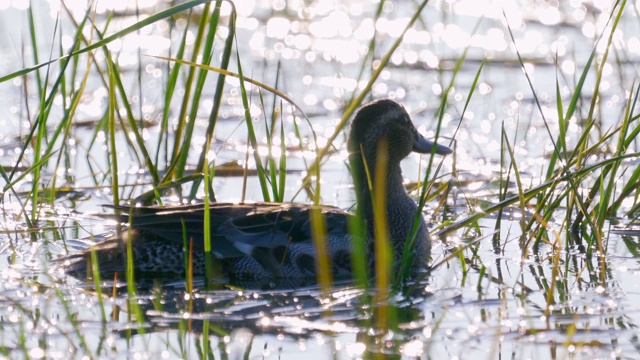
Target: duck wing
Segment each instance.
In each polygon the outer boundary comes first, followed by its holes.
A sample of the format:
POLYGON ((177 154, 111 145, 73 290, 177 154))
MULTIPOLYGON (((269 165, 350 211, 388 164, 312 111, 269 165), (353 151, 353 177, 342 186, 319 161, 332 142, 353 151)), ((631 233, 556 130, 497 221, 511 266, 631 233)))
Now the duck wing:
MULTIPOLYGON (((167 241, 182 245, 185 238, 192 243, 195 251, 204 251, 204 204, 191 204, 189 205, 165 206, 130 206, 122 205, 118 206, 106 205, 104 206, 118 211, 115 214, 108 216, 118 221, 129 224, 132 229, 154 235, 167 241)), ((243 256, 243 253, 238 250, 223 236, 217 235, 216 228, 230 219, 247 214, 255 210, 254 204, 212 203, 210 207, 210 219, 213 253, 220 258, 226 258, 243 256)), ((262 203, 259 207, 275 208, 269 203, 262 203)))
MULTIPOLYGON (((229 258, 245 256, 259 257, 264 250, 285 247, 291 244, 310 243, 312 238, 311 219, 311 205, 290 203, 211 203, 210 208, 210 225, 212 241, 212 252, 219 258, 229 258)), ((204 250, 204 204, 195 204, 191 205, 131 207, 132 206, 106 206, 120 211, 118 215, 113 216, 116 220, 129 223, 132 229, 147 232, 171 242, 183 243, 183 238, 192 239, 194 250, 204 250)), ((319 206, 326 221, 328 234, 346 234, 348 217, 352 215, 337 207, 319 206)))
POLYGON ((252 258, 273 276, 286 276, 292 272, 309 275, 315 274, 315 247, 313 243, 313 234, 311 222, 313 209, 319 209, 325 221, 327 233, 325 238, 328 243, 326 247, 330 252, 332 239, 339 239, 343 242, 338 246, 344 248, 344 240, 348 233, 347 224, 350 214, 338 208, 325 206, 315 206, 299 204, 282 204, 279 209, 268 208, 257 208, 251 213, 230 219, 217 228, 217 234, 222 236, 247 257, 252 258))
POLYGON ((280 204, 279 208, 265 207, 258 207, 248 213, 227 220, 217 228, 217 234, 223 236, 234 243, 236 247, 244 249, 254 247, 260 247, 271 248, 296 243, 311 242, 313 234, 311 223, 311 213, 314 207, 320 210, 325 219, 328 234, 347 233, 347 220, 352 215, 336 207, 299 204, 280 204))

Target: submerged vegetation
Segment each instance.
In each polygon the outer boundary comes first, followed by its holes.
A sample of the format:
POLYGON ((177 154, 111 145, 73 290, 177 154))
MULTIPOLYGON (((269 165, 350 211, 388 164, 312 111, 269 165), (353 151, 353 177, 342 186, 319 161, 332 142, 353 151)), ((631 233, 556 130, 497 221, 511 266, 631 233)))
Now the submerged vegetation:
MULTIPOLYGON (((499 16, 480 19, 467 32, 466 43, 436 60, 436 32, 459 16, 454 5, 424 1, 404 5, 387 1, 332 12, 299 5, 273 5, 252 18, 234 2, 195 0, 162 9, 160 4, 131 13, 105 10, 90 2, 82 12, 61 2, 52 28, 43 28, 37 8, 27 7, 21 66, 0 68, 0 86, 18 99, 12 111, 19 125, 3 134, 0 162, 3 225, 0 302, 8 306, 0 315, 10 323, 0 325, 0 357, 106 357, 157 352, 164 357, 275 355, 284 337, 296 339, 287 349, 295 355, 305 344, 352 357, 380 357, 391 354, 426 358, 448 356, 494 358, 496 353, 553 358, 575 354, 620 356, 639 347, 634 293, 637 264, 640 172, 637 135, 640 129, 637 101, 640 85, 634 61, 638 37, 632 37, 637 9, 620 0, 608 8, 587 4, 559 5, 557 11, 582 11, 582 33, 558 38, 541 57, 522 38, 527 28, 546 25, 515 16, 507 6, 499 16), (327 259, 318 259, 319 286, 295 291, 259 291, 202 282, 188 274, 180 284, 140 284, 129 270, 125 279, 100 279, 96 266, 89 293, 55 268, 53 260, 87 246, 84 240, 100 240, 105 219, 90 221, 75 212, 97 212, 99 204, 176 204, 224 201, 293 201, 353 206, 354 194, 338 198, 347 170, 343 132, 360 104, 380 96, 402 100, 415 118, 427 110, 429 137, 450 139, 457 152, 447 161, 428 155, 413 160, 410 175, 418 182, 408 185, 421 209, 434 216, 432 268, 421 278, 409 278, 412 251, 406 250, 397 274, 379 264, 373 281, 367 278, 363 245, 355 247, 354 266, 359 272, 355 283, 332 283, 327 259), (365 17, 367 37, 334 29, 339 38, 358 37, 357 61, 344 60, 339 52, 309 45, 315 10, 335 22, 346 15, 365 17), (482 49, 479 39, 502 30, 505 48, 482 49), (155 330, 174 328, 177 341, 153 336, 155 330), (278 20, 288 26, 286 35, 279 35, 278 20), (63 335, 65 345, 57 344, 50 334, 63 335), (265 29, 267 37, 249 37, 265 29), (126 339, 123 347, 111 333, 126 339), (590 44, 581 39, 590 30, 590 44)), ((311 222, 319 241, 325 229, 321 216, 311 222)), ((185 262, 194 254, 188 238, 184 238, 185 262)), ((354 233, 364 231, 362 221, 353 221, 354 233)), ((565 27, 580 28, 565 15, 565 27)))

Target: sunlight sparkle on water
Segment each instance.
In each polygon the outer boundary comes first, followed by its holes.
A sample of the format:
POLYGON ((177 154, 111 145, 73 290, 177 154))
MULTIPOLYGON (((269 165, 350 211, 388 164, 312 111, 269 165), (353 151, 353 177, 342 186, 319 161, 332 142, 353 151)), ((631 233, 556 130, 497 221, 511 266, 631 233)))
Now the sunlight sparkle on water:
POLYGON ((317 38, 333 38, 339 35, 346 38, 352 36, 352 30, 349 16, 341 11, 334 11, 329 15, 309 24, 309 30, 312 35, 317 38))
POLYGON ((317 104, 318 103, 318 99, 316 95, 312 94, 308 94, 304 96, 303 101, 306 104, 304 105, 312 106, 317 104))
POLYGON ((627 40, 626 49, 631 53, 636 54, 640 53, 640 40, 636 37, 629 37, 627 40))
POLYGON ((29 350, 29 355, 34 358, 38 358, 36 359, 43 358, 45 355, 45 351, 42 349, 38 347, 37 347, 29 350))
POLYGON ((501 1, 483 0, 461 0, 454 3, 453 8, 456 14, 474 17, 482 16, 486 18, 497 19, 503 20, 506 14, 507 21, 514 28, 518 28, 523 25, 522 11, 521 6, 518 2, 510 0, 501 1))
POLYGON ((547 3, 539 8, 536 12, 537 17, 543 24, 548 25, 555 25, 559 23, 563 20, 563 15, 556 6, 552 6, 547 3))
POLYGON ((534 30, 530 30, 525 33, 523 38, 517 42, 518 50, 522 53, 533 53, 546 41, 542 33, 534 30))
POLYGON ((409 18, 401 18, 395 19, 379 18, 375 25, 376 30, 381 33, 396 38, 400 36, 406 27, 409 21, 409 18))
POLYGON ((346 345, 346 350, 347 354, 351 357, 361 356, 363 354, 366 349, 366 344, 358 342, 352 344, 346 345))
POLYGON ((312 38, 305 34, 299 34, 294 36, 288 35, 290 36, 285 37, 285 44, 288 46, 292 46, 299 50, 306 50, 310 48, 312 44, 313 43, 312 38))
POLYGON ((269 326, 271 323, 271 319, 265 316, 266 317, 262 317, 259 321, 259 325, 262 326, 269 326))
POLYGON ((355 90, 357 86, 356 80, 351 78, 340 78, 334 76, 330 77, 323 77, 319 79, 319 85, 330 87, 336 89, 336 91, 348 91, 350 92, 355 90))
POLYGON ((574 61, 572 60, 564 60, 561 64, 561 68, 563 72, 567 74, 572 75, 575 73, 576 66, 574 61))
POLYGON ((502 30, 495 28, 490 28, 486 34, 474 34, 471 39, 471 45, 484 49, 496 51, 503 51, 507 49, 508 44, 506 40, 505 34, 502 30))
POLYGON ((358 40, 369 40, 374 36, 375 32, 374 23, 372 19, 367 18, 360 22, 359 26, 355 29, 353 33, 353 37, 358 40))
POLYGON ((469 46, 471 39, 471 35, 466 31, 461 29, 458 25, 454 24, 449 24, 445 25, 441 24, 434 25, 434 32, 439 38, 439 40, 454 49, 462 49, 469 46))
MULTIPOLYGON (((95 10, 97 14, 101 14, 112 11, 121 12, 138 8, 139 9, 143 9, 150 8, 157 5, 158 1, 156 0, 138 0, 135 2, 122 2, 114 1, 116 2, 102 1, 96 3, 95 10)), ((56 14, 60 11, 67 9, 73 13, 83 15, 87 13, 87 1, 81 0, 68 0, 64 2, 64 9, 62 9, 62 2, 58 1, 48 1, 51 8, 51 13, 56 14)))
POLYGON ((322 58, 326 61, 330 61, 334 60, 346 64, 354 63, 360 60, 362 52, 360 50, 362 47, 358 41, 349 39, 317 39, 314 45, 314 49, 322 54, 322 58))
POLYGON ((417 357, 421 356, 424 350, 424 343, 421 341, 416 339, 409 342, 403 345, 402 346, 400 351, 406 356, 413 357, 417 357))
POLYGON ((267 36, 273 38, 284 39, 289 32, 291 24, 289 20, 285 18, 281 17, 273 17, 267 22, 266 31, 267 36))
POLYGON ((412 28, 406 31, 404 38, 404 42, 413 44, 422 45, 428 45, 431 41, 431 35, 428 31, 418 30, 412 28))
POLYGON ((442 88, 440 84, 436 83, 435 83, 431 85, 432 92, 436 95, 440 95, 442 92, 442 88))

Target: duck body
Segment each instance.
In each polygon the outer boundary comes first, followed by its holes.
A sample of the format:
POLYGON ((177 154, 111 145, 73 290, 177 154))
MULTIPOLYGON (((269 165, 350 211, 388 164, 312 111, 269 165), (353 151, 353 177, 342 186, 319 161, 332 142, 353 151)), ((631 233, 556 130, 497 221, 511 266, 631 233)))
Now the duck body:
MULTIPOLYGON (((315 276, 315 248, 312 242, 310 219, 311 205, 290 203, 211 203, 210 211, 211 257, 222 265, 223 275, 242 280, 254 280, 274 278, 310 278, 315 276)), ((185 276, 185 258, 191 253, 193 275, 200 276, 205 274, 204 204, 182 206, 114 207, 121 215, 108 215, 121 222, 128 223, 129 227, 84 251, 64 258, 67 272, 78 277, 91 276, 90 258, 92 249, 97 254, 101 278, 112 278, 117 273, 123 274, 126 263, 126 245, 131 242, 136 276, 146 278, 166 277, 179 278, 185 276)), ((321 212, 327 223, 327 246, 333 260, 333 271, 336 276, 344 276, 350 273, 350 236, 347 229, 347 221, 352 215, 336 207, 320 206, 321 212)))
MULTIPOLYGON (((288 203, 212 203, 210 209, 211 259, 221 267, 223 275, 230 279, 251 280, 286 278, 316 278, 316 255, 310 213, 316 208, 323 214, 327 228, 325 242, 334 278, 351 277, 351 255, 353 248, 353 239, 348 230, 348 224, 353 215, 335 207, 288 203)), ((453 152, 448 147, 432 143, 419 134, 403 107, 391 100, 380 100, 365 105, 358 111, 352 124, 348 143, 349 157, 359 209, 365 220, 367 252, 371 265, 375 261, 373 251, 375 240, 374 228, 376 219, 372 205, 376 196, 384 196, 386 209, 383 219, 387 222, 388 235, 396 260, 400 259, 408 245, 413 255, 413 268, 426 268, 430 255, 430 241, 427 226, 417 206, 404 189, 400 161, 413 152, 447 154, 453 152), (384 183, 371 178, 383 161, 386 167, 384 183), (382 145, 385 156, 383 160, 378 156, 382 145)), ((68 273, 80 277, 91 275, 89 261, 93 250, 97 256, 101 277, 107 279, 124 272, 126 248, 129 242, 133 251, 134 270, 137 277, 151 277, 184 276, 186 254, 191 254, 193 275, 203 275, 205 271, 204 216, 204 204, 178 206, 114 207, 121 215, 114 215, 118 221, 129 223, 128 228, 88 249, 64 258, 64 267, 68 273)))

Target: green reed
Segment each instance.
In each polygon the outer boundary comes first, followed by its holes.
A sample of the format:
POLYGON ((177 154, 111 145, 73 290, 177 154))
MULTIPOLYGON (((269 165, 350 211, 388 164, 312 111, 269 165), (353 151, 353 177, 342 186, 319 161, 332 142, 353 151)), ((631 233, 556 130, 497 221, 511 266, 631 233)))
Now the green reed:
MULTIPOLYGON (((542 105, 530 79, 525 71, 534 101, 538 109, 554 147, 546 171, 546 177, 540 185, 525 189, 515 163, 515 157, 512 150, 508 151, 510 160, 509 169, 505 169, 504 173, 513 174, 520 190, 517 197, 505 198, 498 203, 488 207, 481 213, 472 214, 442 230, 440 234, 445 234, 473 223, 486 215, 503 209, 519 201, 521 212, 529 208, 529 202, 535 198, 534 215, 529 217, 523 230, 539 229, 537 234, 544 236, 545 232, 539 226, 550 218, 564 201, 568 201, 565 223, 577 228, 588 226, 595 235, 600 233, 604 219, 612 214, 610 210, 616 209, 625 196, 630 196, 638 186, 634 181, 624 186, 623 198, 612 199, 615 188, 616 171, 624 160, 636 156, 625 152, 639 131, 638 126, 631 127, 637 116, 633 112, 637 91, 635 87, 629 90, 629 98, 621 124, 593 141, 591 133, 597 123, 595 116, 596 109, 601 106, 598 102, 599 97, 599 79, 595 84, 591 104, 586 110, 585 125, 574 149, 568 150, 565 139, 570 118, 582 115, 578 110, 583 87, 587 77, 592 70, 591 65, 595 58, 596 53, 595 46, 573 90, 573 94, 565 110, 560 94, 560 83, 556 80, 556 105, 560 127, 560 132, 557 136, 552 133, 542 110, 542 105), (619 139, 610 158, 594 162, 588 162, 591 157, 600 153, 601 149, 608 146, 616 133, 619 139), (597 180, 586 197, 578 190, 578 185, 589 181, 589 177, 595 174, 597 180), (601 205, 595 213, 587 210, 595 198, 599 199, 601 205), (543 222, 538 221, 537 215, 542 216, 543 222), (608 186, 601 186, 603 182, 608 186), (570 216, 575 213, 575 218, 570 216)), ((621 2, 612 15, 613 22, 612 35, 622 14, 626 2, 621 2)), ((597 79, 601 78, 606 55, 595 72, 597 79)), ((613 37, 609 36, 606 49, 611 47, 613 37)), ((632 178, 636 180, 638 171, 634 169, 632 178)), ((505 136, 507 150, 512 146, 505 136)), ((524 60, 519 56, 519 61, 524 70, 524 60)), ((539 243, 539 236, 534 244, 535 248, 539 243)), ((599 248, 602 241, 596 239, 599 248)))
MULTIPOLYGON (((203 86, 207 73, 200 71, 196 80, 196 68, 190 67, 188 70, 187 78, 184 84, 185 91, 180 108, 177 124, 173 133, 174 143, 170 162, 172 165, 164 178, 180 178, 184 173, 196 119, 198 104, 201 98, 203 86)), ((213 34, 216 30, 219 17, 219 2, 209 20, 210 4, 206 3, 197 29, 191 56, 191 62, 200 57, 206 62, 211 61, 212 55, 213 34), (200 49, 204 45, 202 53, 200 53, 200 49), (205 30, 208 34, 205 38, 205 30)), ((186 37, 187 29, 183 38, 183 42, 186 41, 186 37)), ((164 108, 166 113, 171 108, 164 108)))
MULTIPOLYGON (((580 245, 587 256, 582 267, 577 269, 578 278, 582 272, 589 274, 590 281, 604 285, 608 282, 607 266, 604 257, 607 253, 605 234, 606 221, 615 215, 624 200, 637 195, 639 169, 625 167, 623 162, 640 154, 627 151, 640 131, 636 110, 639 88, 636 80, 628 89, 623 113, 614 127, 604 130, 598 112, 602 109, 600 85, 608 55, 613 43, 613 36, 623 12, 626 3, 622 0, 612 12, 608 38, 604 38, 604 32, 594 45, 593 50, 575 84, 567 106, 563 103, 560 91, 561 85, 559 78, 555 82, 556 110, 558 116, 559 134, 555 134, 551 131, 536 90, 516 46, 516 53, 530 88, 534 101, 554 149, 543 173, 544 177, 540 185, 526 187, 517 165, 518 161, 513 149, 514 139, 503 130, 503 156, 501 173, 516 181, 517 194, 509 198, 505 196, 507 188, 499 191, 499 202, 485 207, 482 212, 475 212, 440 231, 441 236, 471 225, 489 214, 498 213, 495 228, 499 230, 502 210, 515 205, 521 216, 519 224, 522 230, 520 241, 523 259, 533 256, 538 258, 541 254, 542 245, 551 246, 553 250, 549 258, 551 273, 547 276, 541 263, 530 268, 540 281, 546 300, 545 315, 554 314, 553 305, 557 303, 565 303, 571 286, 567 277, 570 272, 570 256, 565 249, 571 246, 580 245), (568 148, 567 139, 569 122, 573 118, 578 118, 584 125, 573 148, 568 148), (587 77, 595 75, 595 83, 590 101, 580 103, 587 77), (603 40, 606 45, 604 53, 598 57, 596 48, 603 40), (550 226, 551 219, 559 217, 560 221, 550 226), (625 184, 619 181, 624 178, 625 184)), ((493 247, 499 252, 500 240, 496 233, 493 247)), ((634 214, 631 210, 626 216, 634 214)), ((523 262, 521 273, 525 270, 523 262)))

